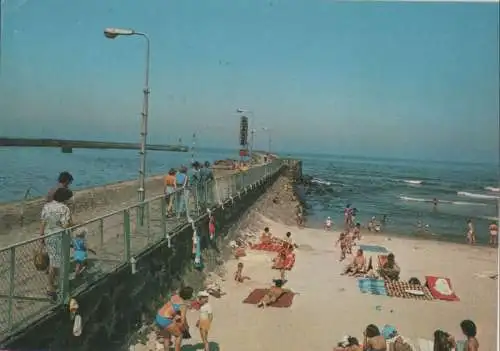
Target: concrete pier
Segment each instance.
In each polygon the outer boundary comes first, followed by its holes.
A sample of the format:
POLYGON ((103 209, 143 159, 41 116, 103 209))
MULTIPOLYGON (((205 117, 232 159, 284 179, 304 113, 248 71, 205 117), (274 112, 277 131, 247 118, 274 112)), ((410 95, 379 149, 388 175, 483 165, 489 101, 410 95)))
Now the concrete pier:
MULTIPOLYGON (((110 142, 92 141, 76 140, 54 139, 42 139, 20 138, 0 138, 0 147, 52 147, 61 148, 62 152, 67 153, 71 153, 75 149, 121 149, 140 150, 140 143, 120 142, 110 142)), ((149 144, 146 147, 147 150, 156 151, 186 152, 190 149, 186 146, 180 145, 171 145, 149 144)))

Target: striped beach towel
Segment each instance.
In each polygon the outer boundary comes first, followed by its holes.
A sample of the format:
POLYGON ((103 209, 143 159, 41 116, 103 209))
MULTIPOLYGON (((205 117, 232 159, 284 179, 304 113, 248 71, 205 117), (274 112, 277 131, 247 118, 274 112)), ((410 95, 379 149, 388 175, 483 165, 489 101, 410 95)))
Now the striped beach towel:
POLYGON ((364 251, 368 252, 383 253, 389 253, 389 251, 385 247, 377 245, 368 245, 360 244, 359 247, 361 249, 364 251))
POLYGON ((385 287, 384 280, 368 278, 361 278, 363 279, 358 279, 358 284, 359 290, 363 293, 367 294, 380 295, 387 296, 387 292, 385 287))

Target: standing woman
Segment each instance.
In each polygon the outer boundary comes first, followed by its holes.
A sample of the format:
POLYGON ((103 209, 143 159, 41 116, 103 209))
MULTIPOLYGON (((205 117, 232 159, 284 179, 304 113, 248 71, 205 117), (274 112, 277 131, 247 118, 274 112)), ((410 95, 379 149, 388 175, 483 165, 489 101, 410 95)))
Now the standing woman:
POLYGON ((176 183, 176 171, 172 168, 171 168, 168 173, 164 180, 165 189, 164 189, 166 200, 167 198, 167 215, 172 217, 173 213, 173 203, 174 197, 173 193, 177 190, 176 183))
POLYGON ((175 340, 174 344, 175 346, 175 351, 180 351, 181 349, 182 339, 184 334, 189 328, 186 317, 187 303, 192 297, 194 289, 188 286, 181 289, 177 295, 172 296, 170 300, 158 310, 156 318, 156 323, 160 330, 160 334, 163 338, 164 348, 165 351, 169 350, 171 342, 171 337, 174 336, 175 340))
POLYGON ((176 196, 176 206, 177 218, 180 219, 181 214, 187 209, 186 204, 186 189, 188 181, 187 172, 187 168, 183 165, 176 174, 176 189, 180 189, 179 193, 176 196))
POLYGON ((46 249, 49 259, 48 290, 47 292, 48 296, 55 300, 57 297, 57 279, 60 268, 62 264, 62 235, 64 235, 64 230, 72 226, 71 213, 69 208, 65 203, 73 197, 73 192, 67 188, 61 187, 54 192, 52 201, 46 203, 42 209, 40 233, 41 236, 48 235, 52 233, 57 233, 42 239, 46 249))

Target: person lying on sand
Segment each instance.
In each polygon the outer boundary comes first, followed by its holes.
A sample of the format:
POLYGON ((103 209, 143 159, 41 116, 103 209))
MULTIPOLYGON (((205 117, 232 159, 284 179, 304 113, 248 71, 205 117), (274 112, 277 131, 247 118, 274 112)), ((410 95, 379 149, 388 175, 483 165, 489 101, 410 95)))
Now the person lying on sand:
POLYGON ((264 308, 276 302, 284 293, 288 292, 287 288, 283 290, 284 280, 280 279, 276 279, 275 281, 274 279, 274 286, 271 287, 257 305, 257 307, 262 308, 264 308))
POLYGON ((381 334, 377 326, 373 324, 371 324, 366 327, 364 334, 363 351, 386 351, 387 347, 386 342, 384 338, 381 334))
POLYGON ((395 281, 399 280, 400 271, 400 267, 398 265, 395 261, 395 257, 393 253, 390 253, 387 257, 387 262, 385 262, 383 266, 378 268, 378 273, 382 279, 386 280, 395 281))
POLYGON ((341 341, 340 341, 334 351, 362 351, 362 347, 359 344, 359 342, 357 338, 351 336, 347 336, 341 341))
POLYGON ((346 275, 347 274, 351 276, 353 276, 359 274, 363 274, 367 271, 365 271, 366 260, 362 249, 358 249, 356 255, 353 259, 352 263, 348 265, 347 266, 344 271, 340 274, 342 275, 346 275))
POLYGON ((243 270, 244 264, 241 262, 239 262, 237 266, 237 269, 235 273, 234 274, 234 280, 240 283, 244 282, 246 280, 250 280, 250 277, 246 276, 244 276, 242 272, 243 270))

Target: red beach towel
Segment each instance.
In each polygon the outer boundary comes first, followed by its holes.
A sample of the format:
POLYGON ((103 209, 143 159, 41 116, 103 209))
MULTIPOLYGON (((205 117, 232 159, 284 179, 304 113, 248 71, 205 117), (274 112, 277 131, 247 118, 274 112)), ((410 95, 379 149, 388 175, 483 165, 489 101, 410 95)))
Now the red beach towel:
MULTIPOLYGON (((271 307, 286 308, 292 305, 295 293, 287 291, 274 303, 270 305, 271 307)), ((258 304, 267 292, 267 289, 254 289, 243 302, 249 304, 258 304)))
POLYGON ((260 244, 255 244, 251 246, 251 249, 258 250, 273 252, 277 252, 281 250, 283 246, 281 245, 283 244, 273 243, 258 243, 260 244))
POLYGON ((280 269, 291 270, 293 267, 295 263, 296 257, 295 258, 295 253, 292 252, 287 254, 286 258, 284 260, 279 256, 275 258, 274 263, 272 268, 275 269, 280 269))
POLYGON ((426 276, 426 284, 430 291, 433 297, 436 299, 447 301, 458 301, 460 300, 453 290, 450 279, 449 278, 432 276, 426 276))

